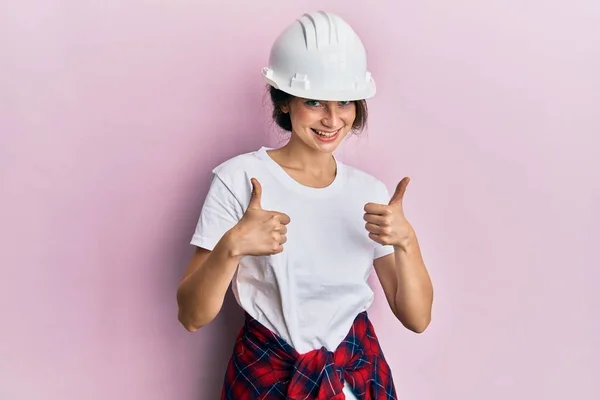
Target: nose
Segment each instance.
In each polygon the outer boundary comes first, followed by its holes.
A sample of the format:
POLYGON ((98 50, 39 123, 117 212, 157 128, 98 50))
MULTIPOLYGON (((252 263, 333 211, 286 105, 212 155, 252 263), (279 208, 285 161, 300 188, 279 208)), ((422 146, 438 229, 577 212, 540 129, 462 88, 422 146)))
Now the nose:
POLYGON ((322 124, 327 127, 332 128, 336 127, 338 126, 339 116, 339 111, 335 105, 333 105, 329 104, 327 108, 326 106, 325 114, 322 119, 322 124))

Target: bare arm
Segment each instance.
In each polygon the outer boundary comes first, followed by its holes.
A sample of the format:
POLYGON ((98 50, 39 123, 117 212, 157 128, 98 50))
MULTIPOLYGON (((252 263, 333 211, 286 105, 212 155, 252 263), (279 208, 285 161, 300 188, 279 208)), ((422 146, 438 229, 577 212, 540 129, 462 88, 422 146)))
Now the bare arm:
POLYGON ((397 186, 396 190, 388 205, 368 203, 365 207, 366 228, 371 238, 377 243, 394 246, 394 253, 375 260, 374 266, 389 304, 393 312, 406 328, 418 333, 423 332, 430 323, 433 299, 433 290, 432 283, 425 265, 414 229, 404 215, 402 200, 410 179, 405 176, 397 186))
POLYGON ((260 256, 277 254, 283 251, 283 245, 286 241, 287 225, 290 221, 290 217, 280 212, 263 210, 261 206, 261 199, 262 189, 259 182, 252 178, 253 191, 249 205, 240 221, 222 236, 211 252, 206 249, 198 248, 188 266, 177 290, 178 318, 182 325, 190 332, 195 331, 211 322, 221 310, 226 293, 241 259, 245 256, 260 256))
POLYGON ((177 298, 179 309, 178 318, 181 323, 188 331, 193 332, 211 322, 218 314, 222 306, 228 288, 233 278, 241 257, 235 253, 232 234, 228 232, 221 239, 212 251, 201 248, 197 248, 178 287, 177 298))
POLYGON ((433 297, 433 287, 428 273, 422 258, 420 248, 415 237, 402 246, 395 246, 394 253, 375 260, 374 267, 390 307, 395 315, 406 328, 417 333, 422 333, 428 326, 431 320, 433 297))

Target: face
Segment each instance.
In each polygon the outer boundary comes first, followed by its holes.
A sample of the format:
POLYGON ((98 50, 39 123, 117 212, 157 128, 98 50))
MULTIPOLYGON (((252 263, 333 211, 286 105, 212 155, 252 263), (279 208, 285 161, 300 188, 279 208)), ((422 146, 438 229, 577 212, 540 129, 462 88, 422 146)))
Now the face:
POLYGON ((351 131, 356 115, 356 106, 354 102, 348 101, 318 101, 294 97, 282 111, 289 112, 292 125, 292 136, 295 136, 311 148, 326 153, 332 153, 339 145, 345 136, 351 131))

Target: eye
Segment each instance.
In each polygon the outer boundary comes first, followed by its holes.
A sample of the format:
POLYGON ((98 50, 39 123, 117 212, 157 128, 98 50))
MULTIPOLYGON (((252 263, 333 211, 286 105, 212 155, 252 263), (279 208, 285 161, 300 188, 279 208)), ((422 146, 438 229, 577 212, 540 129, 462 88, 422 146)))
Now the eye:
POLYGON ((350 101, 340 101, 339 104, 341 107, 345 107, 350 105, 353 103, 350 101))
POLYGON ((321 105, 319 101, 315 100, 309 100, 305 101, 305 104, 310 107, 317 107, 321 105))

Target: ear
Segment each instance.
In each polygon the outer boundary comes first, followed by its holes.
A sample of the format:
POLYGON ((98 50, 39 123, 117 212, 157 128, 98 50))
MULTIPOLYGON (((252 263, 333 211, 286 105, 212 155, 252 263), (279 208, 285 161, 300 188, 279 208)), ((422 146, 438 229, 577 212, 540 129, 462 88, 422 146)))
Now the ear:
POLYGON ((288 112, 289 114, 289 106, 287 103, 280 106, 281 113, 282 112, 287 114, 288 112))

